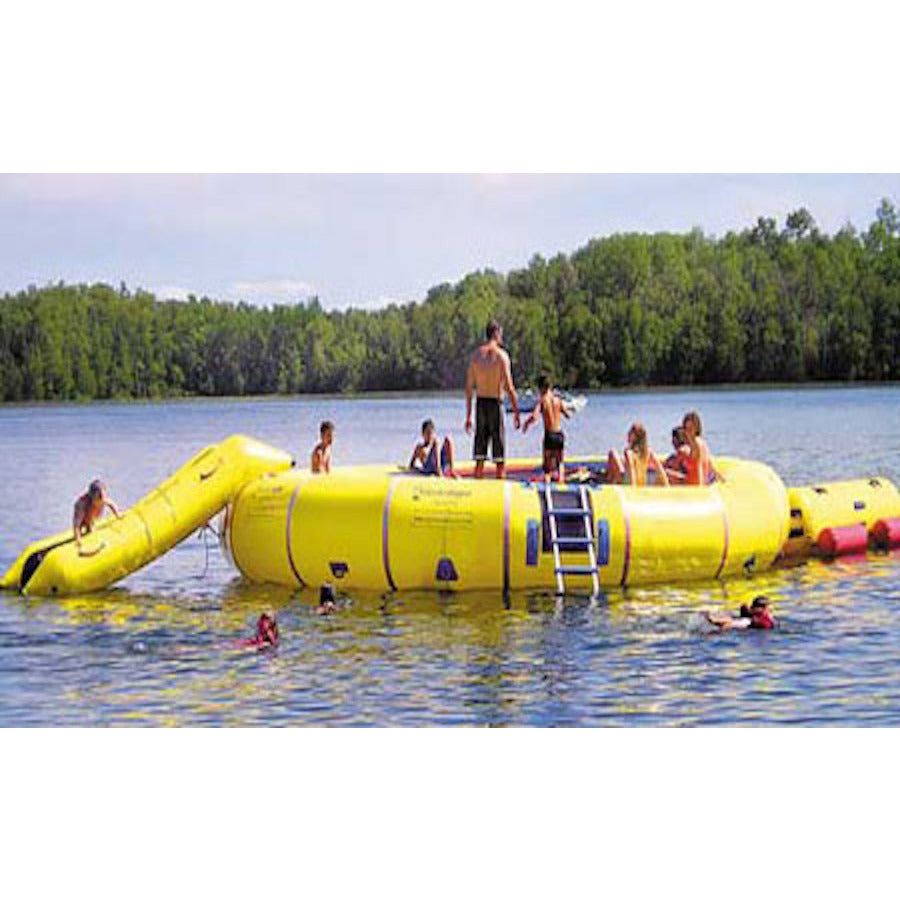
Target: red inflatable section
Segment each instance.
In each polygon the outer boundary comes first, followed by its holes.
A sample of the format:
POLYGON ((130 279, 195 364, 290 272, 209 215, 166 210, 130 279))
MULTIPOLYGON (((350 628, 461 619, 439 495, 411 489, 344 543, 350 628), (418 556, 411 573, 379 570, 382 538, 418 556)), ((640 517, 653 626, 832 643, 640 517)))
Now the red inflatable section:
POLYGON ((872 535, 877 546, 886 549, 900 546, 900 518, 879 519, 872 528, 872 535))
POLYGON ((817 543, 820 552, 827 557, 831 557, 848 554, 865 552, 868 545, 868 534, 865 524, 859 524, 850 526, 838 527, 824 529, 819 535, 817 543))

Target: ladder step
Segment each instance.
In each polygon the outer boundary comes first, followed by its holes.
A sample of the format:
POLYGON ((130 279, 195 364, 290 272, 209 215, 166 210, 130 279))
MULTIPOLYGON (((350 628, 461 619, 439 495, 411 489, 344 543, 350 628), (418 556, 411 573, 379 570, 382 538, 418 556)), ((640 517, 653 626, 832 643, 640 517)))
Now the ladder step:
POLYGON ((599 573, 597 567, 593 566, 566 565, 557 567, 555 570, 557 574, 574 575, 591 575, 599 573))
POLYGON ((553 542, 561 548, 586 548, 592 545, 592 539, 588 537, 557 537, 553 542))
POLYGON ((586 516, 590 516, 590 510, 579 508, 560 508, 547 509, 548 516, 551 516, 559 518, 582 518, 586 516))

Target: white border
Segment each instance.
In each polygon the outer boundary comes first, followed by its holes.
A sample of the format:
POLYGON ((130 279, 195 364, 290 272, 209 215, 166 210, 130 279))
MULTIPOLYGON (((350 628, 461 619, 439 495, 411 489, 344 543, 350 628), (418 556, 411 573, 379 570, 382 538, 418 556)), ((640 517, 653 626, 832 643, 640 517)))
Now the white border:
POLYGON ((408 2, 238 5, 162 1, 141 7, 89 0, 79 4, 19 4, 6 10, 0 69, 4 99, 0 168, 9 171, 326 171, 638 172, 643 171, 891 171, 897 167, 895 6, 863 0, 852 7, 766 0, 750 5, 704 2, 623 4, 460 1, 451 7, 408 2))

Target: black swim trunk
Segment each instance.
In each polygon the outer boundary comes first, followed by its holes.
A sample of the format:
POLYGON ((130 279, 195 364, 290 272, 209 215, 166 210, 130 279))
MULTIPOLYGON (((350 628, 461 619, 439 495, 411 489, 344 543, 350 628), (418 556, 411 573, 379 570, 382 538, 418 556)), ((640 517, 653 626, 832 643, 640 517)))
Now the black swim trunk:
POLYGON ((505 427, 503 407, 498 399, 478 397, 476 401, 476 429, 473 450, 474 460, 486 460, 490 446, 492 458, 496 462, 503 462, 505 458, 505 427))
POLYGON ((563 461, 565 437, 563 431, 546 431, 544 437, 543 447, 545 454, 544 464, 543 467, 545 472, 555 471, 563 461))

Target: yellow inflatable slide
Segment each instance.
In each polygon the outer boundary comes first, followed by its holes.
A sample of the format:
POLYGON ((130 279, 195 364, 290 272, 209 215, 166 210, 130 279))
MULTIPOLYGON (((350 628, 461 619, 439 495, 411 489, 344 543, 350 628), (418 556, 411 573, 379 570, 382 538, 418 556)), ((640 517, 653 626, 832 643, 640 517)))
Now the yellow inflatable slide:
POLYGON ((220 443, 206 448, 122 514, 121 518, 108 517, 100 521, 91 533, 83 538, 81 554, 77 549, 71 529, 29 545, 3 576, 0 588, 32 595, 59 595, 94 591, 108 586, 155 559, 207 522, 225 506, 240 487, 264 474, 288 470, 293 464, 287 453, 243 435, 235 435, 220 443))

